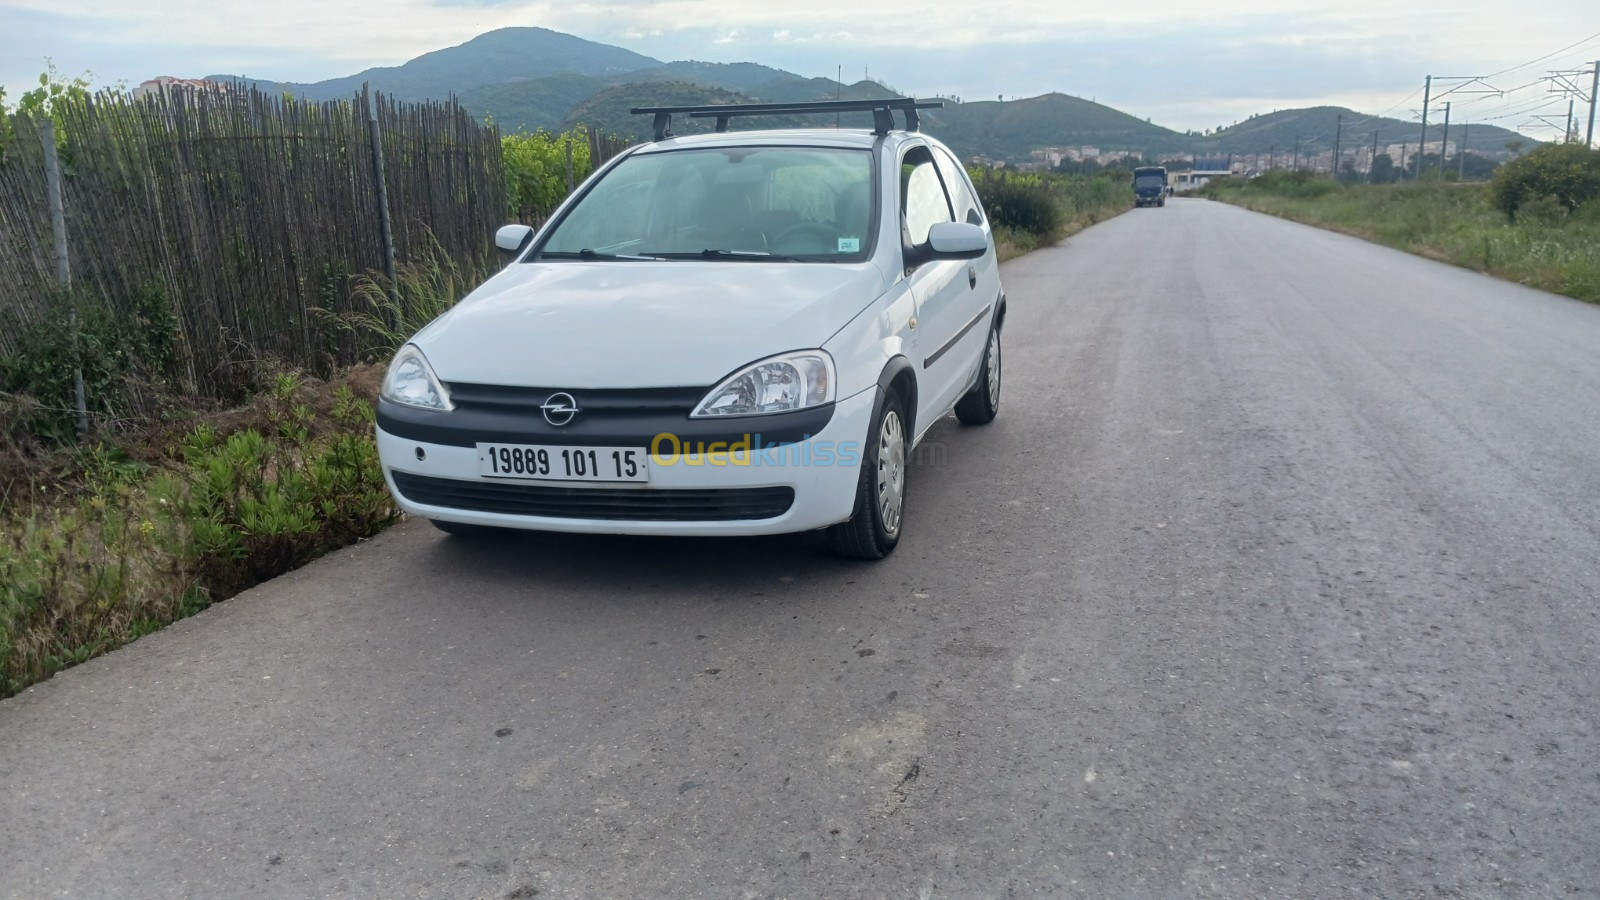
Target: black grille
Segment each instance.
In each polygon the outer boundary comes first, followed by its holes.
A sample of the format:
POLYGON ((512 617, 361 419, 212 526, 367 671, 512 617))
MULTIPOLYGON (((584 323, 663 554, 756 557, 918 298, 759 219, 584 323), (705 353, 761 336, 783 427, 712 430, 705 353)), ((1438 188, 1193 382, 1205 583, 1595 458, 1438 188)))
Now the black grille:
POLYGON ((460 409, 524 410, 535 416, 541 415, 540 408, 552 394, 563 392, 573 397, 581 409, 588 413, 609 416, 640 416, 667 413, 679 413, 686 417, 705 395, 710 387, 684 387, 629 389, 603 389, 537 388, 461 383, 450 383, 448 387, 453 403, 460 409))
POLYGON ((436 478, 393 470, 394 485, 407 500, 424 505, 472 511, 559 518, 653 521, 728 521, 768 519, 784 514, 792 505, 795 491, 789 487, 706 489, 581 488, 436 478))

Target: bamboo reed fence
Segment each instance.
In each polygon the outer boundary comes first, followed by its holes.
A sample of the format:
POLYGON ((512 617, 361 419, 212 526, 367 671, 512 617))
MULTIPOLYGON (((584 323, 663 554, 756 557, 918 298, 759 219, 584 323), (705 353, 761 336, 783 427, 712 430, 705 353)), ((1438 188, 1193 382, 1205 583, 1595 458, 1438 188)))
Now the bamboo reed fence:
MULTIPOLYGON (((344 101, 313 103, 248 90, 178 90, 144 99, 106 93, 59 111, 59 151, 75 303, 118 317, 140 316, 142 298, 160 294, 175 314, 177 335, 160 377, 179 393, 230 399, 246 389, 261 360, 318 370, 355 361, 372 350, 336 322, 353 315, 380 315, 368 293, 352 290, 354 276, 385 271, 385 248, 374 162, 374 132, 379 138, 395 259, 402 265, 444 257, 483 270, 493 257, 492 234, 507 213, 500 139, 495 127, 476 121, 453 102, 405 104, 367 93, 344 101)), ((20 114, 0 125, 0 356, 16 351, 29 326, 68 305, 56 283, 40 123, 20 114)))

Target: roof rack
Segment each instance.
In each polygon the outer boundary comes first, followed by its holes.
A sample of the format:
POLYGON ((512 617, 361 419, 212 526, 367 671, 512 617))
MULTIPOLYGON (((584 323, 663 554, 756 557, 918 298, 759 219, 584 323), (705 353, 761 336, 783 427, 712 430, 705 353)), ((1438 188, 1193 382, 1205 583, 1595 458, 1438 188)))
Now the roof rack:
POLYGON ((716 118, 716 132, 727 132, 729 120, 735 117, 768 115, 870 111, 874 114, 874 134, 885 134, 894 128, 892 110, 903 110, 906 123, 905 131, 919 131, 920 122, 917 110, 944 107, 943 101, 906 98, 889 98, 870 100, 843 100, 783 103, 632 108, 631 114, 649 114, 654 116, 654 140, 663 140, 672 136, 671 121, 672 114, 686 114, 693 118, 716 118))

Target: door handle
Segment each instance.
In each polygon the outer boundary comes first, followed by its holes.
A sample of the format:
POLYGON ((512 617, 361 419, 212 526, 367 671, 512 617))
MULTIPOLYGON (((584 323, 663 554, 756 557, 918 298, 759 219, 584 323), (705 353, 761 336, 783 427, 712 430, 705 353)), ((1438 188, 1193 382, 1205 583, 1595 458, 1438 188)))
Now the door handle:
POLYGON ((975 267, 969 266, 968 272, 969 288, 975 289, 977 280, 977 277, 975 267))

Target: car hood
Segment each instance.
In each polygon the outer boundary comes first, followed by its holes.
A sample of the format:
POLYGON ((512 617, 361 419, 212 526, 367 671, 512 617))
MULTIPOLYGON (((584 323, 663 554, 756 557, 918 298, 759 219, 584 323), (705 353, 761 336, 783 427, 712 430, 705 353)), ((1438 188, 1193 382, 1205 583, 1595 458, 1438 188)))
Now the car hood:
POLYGON ((615 388, 713 385, 745 363, 787 350, 817 348, 887 289, 883 273, 876 266, 761 262, 577 262, 511 264, 414 337, 441 381, 560 388, 615 388))

